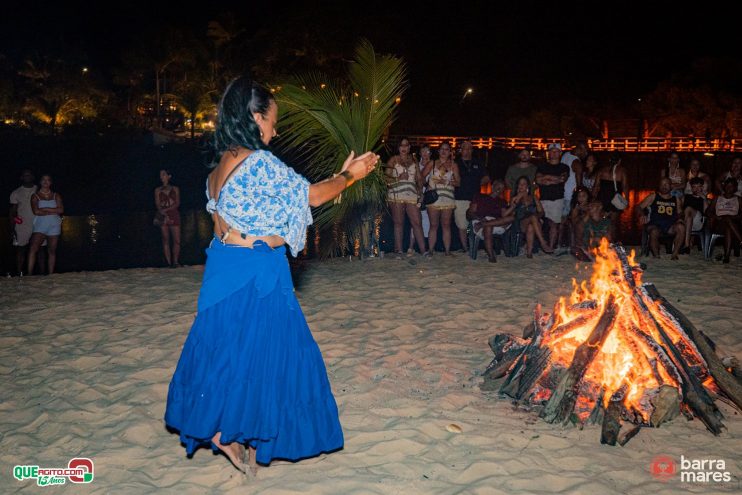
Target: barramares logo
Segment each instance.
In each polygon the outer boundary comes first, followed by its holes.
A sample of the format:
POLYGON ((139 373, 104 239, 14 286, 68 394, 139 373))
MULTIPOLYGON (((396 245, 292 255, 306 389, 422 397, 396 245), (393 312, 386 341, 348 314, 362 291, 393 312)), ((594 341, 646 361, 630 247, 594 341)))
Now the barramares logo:
POLYGON ((17 480, 21 481, 29 479, 35 479, 38 486, 61 485, 66 483, 67 479, 73 483, 91 483, 94 478, 94 465, 92 460, 87 458, 73 458, 68 463, 67 468, 43 468, 36 465, 16 465, 13 469, 13 475, 17 480))
POLYGON ((691 459, 681 455, 679 466, 670 456, 662 455, 654 458, 650 464, 650 473, 656 478, 664 482, 676 478, 679 472, 680 483, 727 483, 732 481, 732 476, 730 472, 726 470, 726 462, 722 459, 691 459))

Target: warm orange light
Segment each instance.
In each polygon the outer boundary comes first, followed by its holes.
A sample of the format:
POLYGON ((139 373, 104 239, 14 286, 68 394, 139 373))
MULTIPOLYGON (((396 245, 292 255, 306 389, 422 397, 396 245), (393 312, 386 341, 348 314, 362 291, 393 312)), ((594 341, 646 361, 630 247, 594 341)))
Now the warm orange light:
MULTIPOLYGON (((591 279, 578 284, 573 278, 573 290, 568 298, 560 298, 554 308, 552 331, 545 334, 543 344, 551 349, 551 363, 542 376, 548 376, 550 370, 570 366, 577 348, 587 340, 601 315, 610 295, 615 298, 617 313, 605 342, 585 372, 575 410, 580 421, 585 421, 602 393, 605 407, 612 394, 624 385, 629 385, 624 401, 627 410, 636 412, 647 423, 652 410, 649 401, 660 385, 670 385, 680 390, 681 384, 673 369, 668 369, 661 359, 656 359, 657 351, 649 343, 663 341, 655 321, 676 345, 683 350, 684 356, 690 365, 702 370, 706 365, 692 343, 679 330, 657 304, 647 303, 651 316, 637 304, 634 286, 641 286, 641 271, 635 268, 634 252, 628 258, 629 274, 614 250, 610 249, 608 241, 604 238, 594 252, 595 260, 591 279), (578 305, 591 300, 596 308, 587 312, 578 305)), ((536 386, 535 396, 547 400, 552 392, 548 387, 536 386)), ((714 390, 715 384, 710 377, 703 384, 714 390)))

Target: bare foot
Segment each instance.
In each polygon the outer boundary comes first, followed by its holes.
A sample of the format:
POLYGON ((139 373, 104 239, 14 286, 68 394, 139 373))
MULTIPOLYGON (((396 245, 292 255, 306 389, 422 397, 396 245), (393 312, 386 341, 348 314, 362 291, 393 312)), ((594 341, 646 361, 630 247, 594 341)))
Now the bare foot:
POLYGON ((257 476, 258 466, 256 459, 256 449, 252 447, 248 447, 247 466, 249 470, 253 477, 257 476))
POLYGON ((671 260, 678 260, 679 258, 677 254, 674 254, 671 256, 671 260))
POLYGON ((246 451, 244 445, 235 442, 225 445, 220 443, 219 440, 222 432, 217 432, 215 436, 212 438, 212 442, 226 455, 235 468, 244 473, 246 473, 246 451))

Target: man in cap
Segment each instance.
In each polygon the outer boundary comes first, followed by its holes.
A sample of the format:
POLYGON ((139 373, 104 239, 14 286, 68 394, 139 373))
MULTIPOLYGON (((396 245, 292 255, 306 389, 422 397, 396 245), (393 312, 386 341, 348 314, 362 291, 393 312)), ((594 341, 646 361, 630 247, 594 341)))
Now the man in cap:
POLYGON ((560 143, 550 143, 547 149, 547 163, 538 163, 535 181, 539 188, 540 194, 540 200, 544 210, 545 218, 549 228, 549 250, 554 250, 564 210, 565 184, 570 174, 570 168, 561 162, 562 149, 560 143))

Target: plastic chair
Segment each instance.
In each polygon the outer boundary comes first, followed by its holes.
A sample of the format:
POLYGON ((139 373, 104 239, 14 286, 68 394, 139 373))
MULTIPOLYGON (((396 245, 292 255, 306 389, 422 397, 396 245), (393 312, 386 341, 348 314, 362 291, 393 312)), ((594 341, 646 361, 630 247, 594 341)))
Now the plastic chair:
MULTIPOLYGON (((660 245, 664 244, 666 249, 666 254, 672 254, 674 247, 674 234, 660 234, 659 241, 660 245)), ((647 225, 642 230, 641 251, 641 255, 645 257, 649 256, 650 251, 649 240, 649 235, 647 231, 647 225)))
POLYGON ((706 235, 707 238, 705 246, 704 255, 706 260, 710 260, 713 253, 714 246, 717 241, 724 238, 723 234, 710 233, 706 235))
MULTIPOLYGON (((511 226, 505 233, 499 234, 493 234, 494 251, 496 255, 499 255, 502 250, 507 255, 517 256, 518 251, 522 235, 520 232, 510 232, 514 227, 511 226), (515 254, 509 253, 505 245, 506 243, 506 239, 508 235, 515 235, 514 248, 515 254)), ((469 253, 470 259, 477 260, 479 247, 481 239, 474 233, 473 222, 470 220, 467 230, 468 234, 469 253)))

